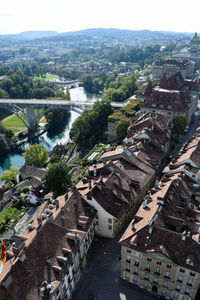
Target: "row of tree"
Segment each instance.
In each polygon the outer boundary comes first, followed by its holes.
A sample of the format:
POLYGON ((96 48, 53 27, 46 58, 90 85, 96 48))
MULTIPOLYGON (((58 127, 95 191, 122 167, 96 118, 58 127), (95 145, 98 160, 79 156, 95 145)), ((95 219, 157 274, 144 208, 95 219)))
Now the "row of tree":
POLYGON ((82 78, 83 86, 86 91, 92 93, 100 93, 98 92, 103 91, 106 80, 106 76, 98 75, 94 75, 84 74, 82 78))
POLYGON ((79 116, 73 124, 70 132, 70 136, 74 141, 78 147, 79 150, 84 153, 86 150, 90 149, 97 143, 106 142, 107 136, 107 129, 108 117, 113 111, 113 110, 109 101, 102 100, 101 102, 95 103, 91 110, 85 110, 80 117, 79 116))
POLYGON ((109 87, 108 88, 105 92, 103 96, 103 99, 115 102, 122 102, 124 101, 134 94, 137 89, 136 76, 133 74, 131 74, 131 75, 124 79, 124 78, 117 77, 116 79, 112 77, 110 77, 109 87))
POLYGON ((54 89, 52 87, 52 83, 49 83, 43 80, 33 80, 35 79, 29 77, 22 72, 20 71, 12 71, 14 72, 10 75, 6 76, 3 80, 0 81, 0 98, 18 98, 16 99, 24 98, 39 98, 37 99, 45 98, 54 97, 55 95, 54 89))

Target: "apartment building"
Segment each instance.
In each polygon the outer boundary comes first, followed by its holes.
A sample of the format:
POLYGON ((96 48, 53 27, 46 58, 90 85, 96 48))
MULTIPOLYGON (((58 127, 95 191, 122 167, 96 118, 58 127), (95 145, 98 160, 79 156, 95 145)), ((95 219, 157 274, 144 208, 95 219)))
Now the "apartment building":
POLYGON ((145 198, 138 211, 120 240, 121 248, 121 278, 137 285, 151 292, 155 293, 168 299, 173 299, 190 300, 194 299, 199 289, 200 271, 200 228, 199 224, 200 218, 199 206, 198 202, 194 200, 192 192, 192 186, 194 182, 187 176, 178 173, 176 174, 166 174, 162 179, 159 184, 155 186, 145 198))
POLYGON ((0 290, 1 300, 38 299, 48 299, 53 300, 70 299, 73 293, 76 284, 80 278, 82 269, 84 268, 86 261, 86 255, 94 236, 96 211, 89 205, 75 191, 58 198, 47 205, 45 203, 40 207, 37 215, 30 223, 23 236, 14 236, 12 245, 8 252, 7 260, 0 276, 0 290))

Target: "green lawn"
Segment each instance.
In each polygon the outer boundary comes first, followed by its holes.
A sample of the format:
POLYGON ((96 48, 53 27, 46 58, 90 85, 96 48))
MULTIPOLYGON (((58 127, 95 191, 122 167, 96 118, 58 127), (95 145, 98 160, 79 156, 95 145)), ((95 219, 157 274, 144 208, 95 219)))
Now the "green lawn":
POLYGON ((15 115, 13 115, 7 118, 2 121, 3 126, 7 127, 5 128, 16 127, 20 127, 24 128, 26 127, 24 123, 15 115))
POLYGON ((37 77, 38 76, 33 77, 36 79, 41 79, 50 80, 56 78, 56 76, 52 74, 48 73, 45 74, 47 75, 42 78, 41 76, 37 77))
MULTIPOLYGON (((4 125, 7 129, 11 129, 15 135, 17 133, 20 131, 21 131, 26 128, 25 124, 15 115, 14 114, 12 115, 11 116, 7 118, 2 121, 3 127, 4 125)), ((44 123, 46 123, 46 119, 44 118, 39 122, 44 123)), ((41 113, 42 109, 39 109, 39 113, 41 113)), ((37 109, 35 109, 35 113, 37 114, 37 109)))

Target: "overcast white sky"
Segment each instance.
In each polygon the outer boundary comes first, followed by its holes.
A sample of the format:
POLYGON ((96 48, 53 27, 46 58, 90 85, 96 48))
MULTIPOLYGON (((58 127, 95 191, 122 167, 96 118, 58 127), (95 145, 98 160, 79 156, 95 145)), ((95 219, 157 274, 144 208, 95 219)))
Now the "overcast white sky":
POLYGON ((186 2, 186 0, 95 0, 6 0, 0 0, 0 34, 17 33, 29 30, 54 30, 60 32, 72 31, 81 29, 102 27, 107 28, 137 29, 164 30, 194 32, 200 32, 200 0, 191 0, 186 2))

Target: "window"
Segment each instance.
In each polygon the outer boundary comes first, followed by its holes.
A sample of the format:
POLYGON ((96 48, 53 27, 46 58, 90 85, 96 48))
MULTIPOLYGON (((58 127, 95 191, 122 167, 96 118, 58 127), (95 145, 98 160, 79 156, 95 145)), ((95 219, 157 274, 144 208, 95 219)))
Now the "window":
POLYGON ((157 264, 160 265, 161 265, 161 261, 157 261, 157 264))
POLYGON ((194 272, 190 272, 190 276, 193 276, 194 278, 195 274, 194 272))
POLYGON ((185 294, 189 295, 190 293, 190 289, 188 287, 185 292, 185 294))
POLYGON ((160 275, 160 268, 158 267, 156 267, 155 272, 155 274, 160 275))
POLYGON ((162 295, 166 295, 166 290, 163 290, 162 293, 162 295))
POLYGON ((181 267, 179 271, 183 273, 186 271, 182 268, 181 267))
POLYGON ((169 268, 171 268, 173 266, 169 264, 168 263, 166 267, 169 268))
POLYGON ((131 250, 129 249, 127 249, 127 253, 131 253, 131 250))
POLYGON ((136 267, 134 270, 134 274, 137 275, 138 275, 138 269, 136 267))
POLYGON ((147 264, 146 269, 148 271, 150 271, 150 264, 147 264))
POLYGON ((133 282, 136 283, 138 282, 138 278, 137 277, 133 277, 133 282))
POLYGON ((176 288, 177 291, 180 291, 180 285, 177 285, 176 288))
POLYGON ((165 276, 167 278, 171 277, 170 276, 170 271, 166 271, 165 276))
POLYGON ((176 300, 177 299, 179 298, 179 295, 176 293, 174 293, 173 296, 176 300))
POLYGON ((164 281, 163 284, 164 287, 168 287, 168 283, 164 281))
POLYGON ((153 102, 152 107, 156 107, 156 104, 154 103, 153 102))
POLYGON ((108 225, 108 229, 111 230, 112 230, 112 225, 108 225))
POLYGON ((139 261, 137 260, 135 260, 135 266, 139 266, 139 261))
POLYGON ((130 272, 130 265, 128 264, 126 264, 126 269, 125 270, 129 272, 130 272))
POLYGON ((158 283, 158 278, 154 278, 154 283, 158 283))
POLYGON ((131 261, 130 257, 127 257, 126 262, 128 263, 132 262, 131 261))
POLYGON ((108 218, 108 223, 112 224, 112 219, 108 218))
POLYGON ((181 275, 179 275, 177 279, 178 282, 182 282, 183 280, 183 276, 181 275))
POLYGON ((146 273, 144 279, 147 280, 149 280, 149 275, 147 274, 146 273))
POLYGON ((187 283, 187 285, 192 286, 192 279, 189 279, 187 283))
POLYGON ((153 260, 149 257, 147 257, 147 260, 149 261, 153 260))

